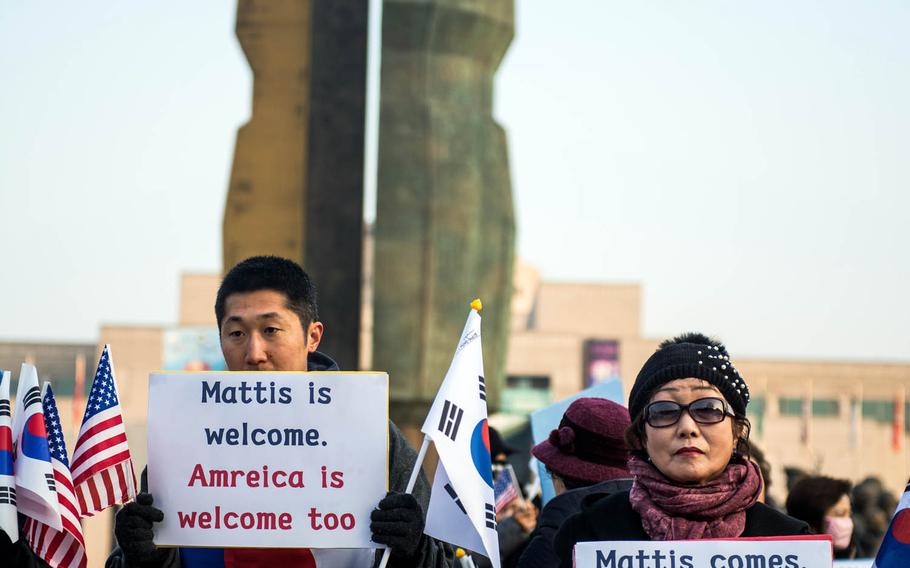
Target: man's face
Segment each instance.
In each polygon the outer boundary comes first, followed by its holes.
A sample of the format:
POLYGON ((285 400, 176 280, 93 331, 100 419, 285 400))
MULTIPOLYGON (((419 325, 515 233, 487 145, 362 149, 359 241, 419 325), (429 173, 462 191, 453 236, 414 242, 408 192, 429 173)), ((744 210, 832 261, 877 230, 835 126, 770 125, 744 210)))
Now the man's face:
POLYGON ((260 290, 255 292, 230 294, 225 300, 225 315, 221 325, 220 341, 223 355, 230 371, 307 371, 307 354, 316 350, 321 339, 323 327, 320 322, 312 322, 305 332, 298 315, 286 307, 287 297, 282 293, 271 290, 260 290))

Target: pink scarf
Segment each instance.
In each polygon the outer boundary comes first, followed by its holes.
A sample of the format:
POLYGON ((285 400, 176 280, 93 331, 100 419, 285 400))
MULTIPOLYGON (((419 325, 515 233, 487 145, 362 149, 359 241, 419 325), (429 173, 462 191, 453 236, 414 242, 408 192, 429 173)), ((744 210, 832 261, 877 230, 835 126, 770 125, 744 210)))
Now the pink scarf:
POLYGON ((685 540, 715 538, 736 538, 742 535, 745 525, 746 510, 757 502, 762 486, 760 471, 757 465, 750 461, 729 463, 720 476, 703 485, 695 486, 680 485, 670 481, 651 464, 633 456, 629 462, 629 468, 633 476, 633 482, 630 494, 631 507, 641 516, 643 529, 654 540, 685 540))

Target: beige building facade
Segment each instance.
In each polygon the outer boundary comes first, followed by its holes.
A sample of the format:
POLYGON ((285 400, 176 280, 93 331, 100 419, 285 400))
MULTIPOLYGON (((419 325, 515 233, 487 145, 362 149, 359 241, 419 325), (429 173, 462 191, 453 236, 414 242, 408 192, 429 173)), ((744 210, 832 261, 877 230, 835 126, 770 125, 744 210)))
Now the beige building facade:
MULTIPOLYGON (((749 409, 753 440, 764 450, 772 467, 771 493, 781 502, 785 495, 785 467, 792 467, 858 482, 868 476, 877 476, 898 496, 910 477, 910 457, 906 393, 910 384, 910 364, 846 361, 765 360, 736 357, 738 351, 749 347, 733 345, 730 351, 750 388, 752 399, 749 409)), ((586 387, 586 345, 592 340, 614 340, 618 345, 617 365, 626 398, 639 370, 663 338, 643 338, 641 331, 641 286, 637 284, 588 284, 547 282, 531 266, 516 267, 511 336, 507 364, 507 385, 503 400, 510 401, 509 388, 528 390, 532 382, 541 393, 537 397, 526 395, 523 400, 557 401, 586 387), (529 377, 537 381, 520 381, 529 377)), ((711 334, 715 332, 723 339, 723 330, 698 330, 711 334)))

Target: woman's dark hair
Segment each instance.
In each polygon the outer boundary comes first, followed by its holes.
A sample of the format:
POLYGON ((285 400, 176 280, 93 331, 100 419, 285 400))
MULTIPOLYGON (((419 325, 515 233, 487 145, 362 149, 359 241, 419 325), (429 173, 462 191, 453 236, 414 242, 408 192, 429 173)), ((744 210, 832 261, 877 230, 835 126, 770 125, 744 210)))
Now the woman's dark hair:
POLYGON ((750 459, 759 466, 762 476, 764 484, 764 488, 766 495, 766 500, 771 484, 771 467, 764 453, 755 443, 750 440, 748 443, 749 445, 750 459))
POLYGON ((547 471, 552 478, 559 478, 567 490, 572 490, 590 486, 596 484, 593 482, 572 478, 555 472, 547 468, 547 471))
MULTIPOLYGON (((646 426, 645 412, 641 412, 632 422, 624 435, 631 454, 641 459, 647 459, 645 424, 646 426)), ((751 459, 751 448, 749 442, 749 437, 751 430, 751 424, 747 417, 732 416, 735 441, 734 450, 735 455, 744 459, 751 459)))
POLYGON ((839 501, 843 495, 849 495, 851 490, 851 483, 846 480, 836 479, 824 476, 803 477, 791 488, 786 501, 787 514, 795 518, 806 522, 814 532, 818 533, 822 532, 825 512, 839 501))
POLYGON ((276 256, 254 256, 242 261, 233 267, 225 276, 219 288, 216 298, 215 313, 219 330, 225 316, 225 301, 231 294, 256 292, 262 290, 270 290, 284 294, 287 300, 286 307, 298 315, 305 333, 311 323, 318 320, 318 311, 315 286, 305 271, 296 262, 276 256))

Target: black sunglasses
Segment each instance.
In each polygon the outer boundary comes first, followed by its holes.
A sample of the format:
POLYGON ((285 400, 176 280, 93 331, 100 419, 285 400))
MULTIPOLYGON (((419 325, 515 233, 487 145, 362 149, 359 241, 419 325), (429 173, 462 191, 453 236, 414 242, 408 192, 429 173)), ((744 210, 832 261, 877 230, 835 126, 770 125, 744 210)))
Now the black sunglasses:
POLYGON ((731 406, 724 400, 714 397, 707 397, 693 401, 685 406, 673 401, 657 401, 649 404, 645 409, 645 420, 647 424, 655 428, 660 428, 672 426, 680 420, 683 411, 687 411, 694 421, 701 424, 714 424, 722 422, 728 416, 734 416, 731 406))

